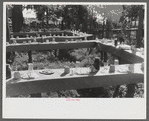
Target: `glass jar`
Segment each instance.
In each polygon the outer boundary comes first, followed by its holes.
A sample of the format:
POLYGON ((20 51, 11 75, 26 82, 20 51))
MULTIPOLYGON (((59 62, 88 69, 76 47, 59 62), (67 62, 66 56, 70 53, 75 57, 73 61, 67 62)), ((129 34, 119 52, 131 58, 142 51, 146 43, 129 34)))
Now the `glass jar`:
POLYGON ((37 42, 36 37, 34 37, 33 42, 37 43, 35 42, 37 42))

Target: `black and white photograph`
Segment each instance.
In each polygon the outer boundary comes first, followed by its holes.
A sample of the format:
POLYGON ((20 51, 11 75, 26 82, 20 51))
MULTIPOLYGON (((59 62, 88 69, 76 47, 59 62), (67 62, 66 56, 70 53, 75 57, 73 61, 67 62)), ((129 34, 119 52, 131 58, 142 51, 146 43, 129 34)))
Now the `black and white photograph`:
POLYGON ((57 118, 96 119, 146 119, 146 73, 146 40, 147 15, 146 10, 147 4, 142 2, 143 3, 111 2, 112 3, 104 2, 44 2, 3 2, 3 75, 3 79, 2 83, 3 87, 3 117, 8 118, 57 118), (83 111, 87 113, 83 114, 82 115, 83 111), (76 112, 72 114, 73 110, 76 112))

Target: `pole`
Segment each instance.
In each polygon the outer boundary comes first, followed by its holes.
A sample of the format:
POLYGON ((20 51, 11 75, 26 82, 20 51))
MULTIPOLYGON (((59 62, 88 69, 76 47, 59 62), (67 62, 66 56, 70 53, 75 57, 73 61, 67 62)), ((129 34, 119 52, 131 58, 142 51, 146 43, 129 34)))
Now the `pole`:
POLYGON ((32 51, 28 51, 28 63, 32 63, 32 51))

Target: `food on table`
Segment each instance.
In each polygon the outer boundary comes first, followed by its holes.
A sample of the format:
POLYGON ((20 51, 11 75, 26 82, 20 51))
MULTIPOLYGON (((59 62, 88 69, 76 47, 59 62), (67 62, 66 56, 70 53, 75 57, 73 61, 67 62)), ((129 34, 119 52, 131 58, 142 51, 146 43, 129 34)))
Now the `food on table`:
POLYGON ((21 78, 24 79, 33 79, 38 77, 38 75, 34 72, 29 71, 26 73, 21 74, 21 78))
POLYGON ((39 72, 39 73, 47 75, 53 74, 54 72, 50 70, 42 70, 40 71, 39 72))

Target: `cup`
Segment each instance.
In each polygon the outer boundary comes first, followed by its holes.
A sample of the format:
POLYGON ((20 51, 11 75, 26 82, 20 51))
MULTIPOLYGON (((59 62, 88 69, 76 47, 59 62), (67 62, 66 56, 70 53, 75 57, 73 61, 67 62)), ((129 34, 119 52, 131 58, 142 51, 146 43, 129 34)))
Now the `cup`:
POLYGON ((118 40, 117 45, 120 45, 120 42, 118 40))
POLYGON ((6 45, 9 45, 9 42, 6 42, 6 45))
POLYGON ((20 79, 21 77, 20 73, 18 72, 14 72, 14 79, 20 79))
POLYGON ((14 38, 13 43, 14 44, 16 44, 16 40, 14 38))
POLYGON ((33 70, 33 63, 28 63, 28 70, 31 71, 33 70))
POLYGON ((135 45, 131 45, 131 50, 134 50, 135 49, 135 45))
POLYGON ((31 44, 31 40, 29 40, 28 43, 31 44))
POLYGON ((64 69, 64 73, 66 74, 70 73, 70 68, 67 66, 65 66, 64 69))
POLYGON ((130 64, 128 68, 129 68, 129 71, 133 73, 134 71, 134 64, 130 64))
POLYGON ((109 73, 114 73, 115 71, 115 66, 113 65, 111 65, 109 71, 109 73))
POLYGON ((49 40, 47 38, 46 42, 49 43, 49 40))
POLYGON ((140 51, 143 52, 144 50, 144 48, 140 48, 140 51))
POLYGON ((102 38, 101 43, 104 43, 104 39, 103 40, 102 38))
POLYGON ((136 54, 137 50, 135 47, 133 50, 132 48, 132 53, 135 54, 136 54))
POLYGON ((33 41, 36 42, 37 42, 36 37, 34 37, 33 41))
POLYGON ((37 37, 40 37, 40 34, 38 34, 37 37))
POLYGON ((29 38, 29 35, 27 33, 26 37, 29 38))
POLYGON ((114 60, 114 65, 119 65, 119 60, 117 59, 114 60))
POLYGON ((144 48, 140 48, 140 51, 143 56, 144 54, 144 48))
POLYGON ((71 70, 70 75, 71 76, 75 75, 74 74, 74 70, 71 70))
POLYGON ((124 42, 122 42, 122 46, 124 46, 124 42))
POLYGON ((23 41, 23 44, 26 44, 26 41, 23 41))
POLYGON ((107 69, 108 65, 108 62, 104 62, 104 69, 107 69))
POLYGON ((14 38, 13 34, 12 36, 11 34, 11 38, 14 38))
POLYGON ((107 44, 107 39, 105 39, 105 44, 107 44))
POLYGON ((141 65, 141 69, 144 73, 144 62, 142 62, 141 65))
POLYGON ((55 42, 55 38, 52 38, 52 41, 55 42))

